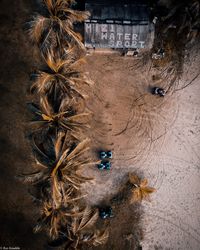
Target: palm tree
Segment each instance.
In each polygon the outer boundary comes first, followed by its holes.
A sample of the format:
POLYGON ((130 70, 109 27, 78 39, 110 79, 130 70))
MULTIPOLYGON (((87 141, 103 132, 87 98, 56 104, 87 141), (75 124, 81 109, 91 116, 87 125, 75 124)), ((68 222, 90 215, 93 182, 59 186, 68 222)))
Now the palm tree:
POLYGON ((92 165, 95 164, 89 157, 82 158, 85 153, 89 150, 89 141, 90 140, 86 139, 79 143, 73 148, 67 148, 66 150, 64 146, 66 138, 67 140, 66 135, 62 134, 60 134, 56 142, 55 147, 56 159, 56 163, 52 169, 51 174, 52 181, 56 182, 57 178, 58 178, 62 179, 64 183, 66 183, 72 187, 76 190, 80 190, 81 185, 85 182, 88 181, 92 180, 92 178, 82 176, 79 172, 79 170, 86 166, 92 165))
POLYGON ((67 204, 71 202, 71 200, 78 200, 84 197, 79 195, 81 186, 85 182, 93 180, 93 178, 83 176, 79 171, 86 166, 93 165, 97 162, 92 161, 89 157, 82 157, 89 149, 89 141, 90 140, 86 139, 74 146, 73 143, 71 147, 66 147, 69 138, 68 135, 63 132, 59 132, 57 138, 54 143, 54 151, 51 155, 47 155, 44 151, 42 151, 33 139, 33 148, 37 158, 37 171, 33 173, 29 174, 24 174, 19 177, 25 182, 28 182, 33 184, 40 183, 43 187, 45 186, 44 193, 49 195, 48 199, 52 201, 52 206, 55 208, 59 208, 63 203, 67 204), (46 183, 47 185, 43 185, 46 183))
MULTIPOLYGON (((40 184, 42 195, 41 203, 43 204, 41 213, 42 215, 38 222, 37 226, 35 228, 35 232, 45 228, 48 230, 51 238, 55 239, 59 236, 60 230, 66 223, 70 223, 71 217, 84 214, 82 219, 79 218, 80 223, 80 227, 76 229, 78 231, 84 227, 83 219, 86 213, 81 211, 77 207, 77 202, 86 196, 82 195, 80 189, 82 184, 93 179, 93 178, 83 176, 79 172, 80 169, 89 165, 94 164, 89 157, 82 157, 87 152, 89 148, 88 144, 90 140, 86 139, 74 146, 66 147, 68 136, 64 133, 60 131, 54 144, 54 152, 51 156, 46 154, 43 150, 42 151, 33 139, 33 146, 37 156, 42 156, 37 158, 37 171, 33 173, 20 175, 20 178, 25 182, 31 183, 35 185, 40 184)), ((87 224, 89 224, 88 220, 87 224)))
POLYGON ((98 213, 96 209, 95 211, 88 207, 86 207, 80 215, 76 217, 72 217, 72 221, 70 226, 67 231, 66 236, 68 240, 68 248, 66 249, 80 249, 80 247, 84 244, 86 244, 92 246, 97 246, 105 243, 108 237, 108 230, 101 230, 103 231, 91 229, 94 225, 98 218, 98 213))
POLYGON ((66 131, 70 131, 73 137, 74 136, 79 141, 82 137, 83 133, 83 129, 89 128, 90 127, 88 123, 91 117, 91 113, 87 112, 85 112, 77 114, 75 108, 74 100, 69 100, 71 99, 66 98, 62 100, 59 108, 57 113, 55 113, 53 109, 49 103, 47 99, 47 97, 43 96, 45 97, 41 98, 40 105, 40 110, 38 107, 31 103, 29 106, 37 118, 30 123, 35 126, 37 130, 41 131, 42 130, 47 130, 48 131, 52 129, 57 133, 59 130, 66 131))
POLYGON ((54 240, 59 238, 59 237, 62 232, 62 228, 64 228, 69 227, 74 219, 79 217, 83 215, 83 211, 80 210, 77 205, 75 199, 72 199, 72 203, 66 207, 63 203, 60 207, 55 208, 51 202, 49 201, 44 201, 42 207, 41 212, 41 216, 38 220, 37 224, 34 228, 34 232, 36 233, 44 229, 48 231, 50 238, 54 240))
POLYGON ((52 212, 52 207, 45 207, 43 210, 43 216, 40 220, 35 228, 35 233, 43 228, 48 229, 51 237, 54 240, 49 244, 58 247, 64 245, 63 247, 66 249, 79 249, 84 244, 92 246, 97 246, 105 243, 108 237, 108 229, 102 230, 94 230, 94 225, 98 218, 98 212, 90 207, 86 207, 82 209, 75 205, 68 212, 60 211, 54 211, 54 215, 52 212))
POLYGON ((150 194, 156 191, 154 188, 148 186, 148 180, 146 179, 142 179, 144 180, 139 179, 139 177, 133 174, 129 174, 129 180, 132 185, 133 185, 133 189, 132 192, 133 194, 131 198, 130 203, 139 202, 140 202, 144 199, 149 201, 149 198, 150 194))
POLYGON ((200 4, 198 0, 192 0, 194 1, 181 2, 174 5, 176 6, 172 6, 168 15, 162 18, 164 27, 163 32, 167 33, 170 28, 172 27, 176 28, 176 34, 180 36, 180 35, 184 35, 185 37, 186 42, 187 42, 195 38, 195 36, 199 33, 198 31, 198 27, 200 23, 200 4))
POLYGON ((32 40, 37 43, 43 53, 49 48, 62 47, 68 47, 72 44, 77 46, 83 50, 85 49, 83 44, 81 41, 81 35, 73 31, 73 24, 78 22, 82 22, 89 17, 89 12, 84 11, 80 11, 74 10, 70 8, 71 4, 76 1, 68 0, 44 0, 48 12, 48 16, 46 17, 39 15, 35 16, 33 20, 30 23, 30 29, 29 33, 32 40))
POLYGON ((82 233, 80 236, 79 243, 80 245, 85 244, 89 245, 90 246, 96 246, 105 244, 109 236, 109 234, 108 230, 95 230, 94 232, 90 232, 82 233))
POLYGON ((45 201, 41 210, 41 216, 38 220, 37 224, 34 228, 34 232, 36 233, 44 229, 45 229, 48 231, 49 235, 52 239, 56 239, 59 235, 60 230, 62 226, 64 226, 67 222, 68 216, 72 216, 73 214, 65 212, 65 210, 61 208, 60 207, 55 209, 50 202, 45 201))
POLYGON ((75 61, 73 57, 66 58, 67 53, 62 57, 53 50, 48 50, 47 54, 44 58, 50 70, 46 71, 39 71, 36 75, 35 81, 32 86, 31 90, 32 92, 36 91, 40 96, 47 96, 52 95, 54 102, 60 100, 66 96, 70 98, 76 97, 80 97, 84 99, 87 97, 83 90, 87 86, 89 87, 93 85, 93 82, 84 74, 80 70, 81 65, 84 63, 84 60, 82 59, 75 61))

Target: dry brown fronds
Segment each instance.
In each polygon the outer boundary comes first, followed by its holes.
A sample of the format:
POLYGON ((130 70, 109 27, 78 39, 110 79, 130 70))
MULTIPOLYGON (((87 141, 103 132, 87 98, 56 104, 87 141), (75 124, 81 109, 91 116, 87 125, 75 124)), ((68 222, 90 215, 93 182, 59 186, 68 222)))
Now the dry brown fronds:
POLYGON ((92 246, 97 246, 105 243, 109 235, 108 230, 94 230, 93 226, 96 222, 98 218, 98 214, 97 210, 94 210, 88 207, 86 207, 83 211, 81 215, 76 217, 73 217, 72 220, 70 228, 68 231, 68 237, 69 241, 71 241, 70 247, 74 249, 78 249, 84 244, 92 246))
POLYGON ((74 23, 81 22, 88 18, 89 14, 88 12, 74 10, 70 7, 75 0, 44 0, 48 14, 47 16, 36 15, 30 23, 30 37, 40 48, 43 58, 49 68, 36 74, 36 78, 31 89, 37 93, 40 104, 40 106, 32 105, 32 110, 36 117, 32 124, 36 125, 37 130, 33 132, 32 145, 36 160, 36 171, 32 173, 21 175, 23 181, 33 184, 37 191, 36 197, 38 196, 42 205, 41 216, 35 228, 35 232, 46 229, 51 239, 57 239, 62 235, 66 235, 71 246, 75 249, 84 243, 95 246, 104 243, 108 236, 108 231, 92 231, 92 227, 98 218, 98 211, 87 207, 81 211, 82 200, 81 185, 84 183, 93 179, 82 175, 80 171, 85 167, 97 163, 92 161, 88 155, 89 145, 89 139, 82 140, 81 133, 89 127, 88 123, 92 113, 85 111, 85 106, 81 112, 77 109, 77 100, 84 102, 86 96, 84 92, 93 84, 80 69, 85 61, 81 57, 85 51, 81 35, 77 33, 73 30, 74 23), (39 131, 43 133, 36 133, 39 131))
POLYGON ((89 150, 89 146, 88 145, 89 141, 90 140, 86 139, 85 140, 76 145, 76 147, 72 150, 69 148, 65 149, 65 143, 66 137, 64 134, 60 133, 55 143, 56 160, 55 163, 52 168, 51 173, 51 177, 50 175, 51 180, 57 184, 57 186, 52 186, 53 189, 56 194, 54 197, 55 197, 55 203, 56 207, 58 205, 56 203, 60 204, 60 197, 64 197, 63 192, 61 192, 62 189, 56 187, 61 184, 60 183, 61 179, 65 186, 69 187, 69 186, 73 189, 74 193, 76 190, 76 192, 80 191, 81 185, 86 182, 92 180, 93 178, 83 176, 79 172, 82 168, 83 167, 95 164, 91 160, 89 157, 83 158, 83 155, 89 150), (58 183, 57 178, 59 178, 59 182, 58 183))
POLYGON ((40 103, 40 109, 33 105, 34 104, 29 104, 29 106, 32 111, 35 115, 36 119, 34 119, 31 123, 31 124, 35 130, 40 130, 44 129, 48 131, 50 129, 58 132, 58 131, 62 130, 63 131, 71 131, 74 137, 75 136, 79 141, 83 136, 83 132, 84 130, 90 127, 89 122, 91 118, 92 114, 88 112, 78 113, 77 114, 74 108, 74 100, 71 100, 67 98, 63 99, 61 103, 57 113, 54 112, 46 97, 42 97, 40 103))
POLYGON ((83 58, 76 61, 72 58, 65 59, 59 58, 52 49, 50 52, 49 50, 45 59, 50 70, 50 72, 39 71, 37 75, 36 74, 36 79, 31 88, 32 92, 36 91, 39 95, 44 96, 55 96, 54 100, 59 99, 59 100, 65 96, 67 96, 71 98, 76 97, 81 97, 84 99, 88 96, 84 92, 85 87, 92 87, 93 83, 85 74, 80 71, 80 67, 84 62, 83 58))
POLYGON ((38 170, 33 173, 21 175, 20 177, 24 182, 28 182, 34 184, 40 184, 42 189, 43 197, 47 195, 46 199, 50 200, 52 205, 55 209, 59 208, 63 204, 68 204, 81 199, 85 196, 80 194, 80 189, 82 184, 93 179, 93 178, 83 176, 79 172, 82 168, 91 165, 96 164, 88 157, 84 157, 84 155, 89 149, 89 140, 87 139, 79 143, 74 147, 66 147, 68 137, 64 132, 59 132, 57 137, 54 143, 54 152, 48 155, 37 144, 33 138, 33 147, 35 154, 37 158, 37 164, 38 170))
POLYGON ((89 144, 89 139, 86 139, 76 145, 74 149, 72 150, 69 148, 65 149, 65 146, 64 146, 66 138, 66 135, 62 133, 59 133, 58 138, 55 143, 55 148, 57 145, 57 150, 56 148, 57 154, 56 161, 57 163, 52 170, 52 176, 56 175, 58 171, 61 171, 60 175, 61 174, 62 174, 64 179, 69 177, 70 175, 75 177, 76 178, 82 180, 81 175, 75 174, 81 168, 86 165, 94 164, 88 157, 83 159, 80 158, 90 149, 89 144), (61 144, 57 142, 63 140, 61 144), (66 174, 69 172, 69 175, 66 174))
POLYGON ((94 225, 98 218, 98 212, 99 211, 95 210, 90 209, 92 208, 86 207, 83 211, 81 215, 81 216, 75 218, 75 216, 72 220, 71 226, 71 230, 74 236, 75 235, 77 234, 83 230, 88 228, 94 225))
POLYGON ((78 47, 84 51, 85 49, 83 44, 81 35, 73 31, 73 23, 81 22, 88 18, 89 13, 85 11, 80 11, 74 10, 70 8, 72 1, 68 1, 62 0, 57 1, 45 0, 45 3, 50 16, 44 17, 38 14, 30 23, 30 31, 29 31, 31 39, 37 43, 40 48, 42 53, 44 53, 50 48, 55 48, 59 46, 60 48, 64 47, 68 48, 72 44, 78 47))
POLYGON ((74 209, 78 201, 85 196, 80 194, 80 188, 82 183, 91 180, 91 178, 85 177, 78 172, 83 166, 91 164, 91 161, 87 158, 83 157, 84 153, 89 149, 88 145, 89 141, 87 139, 78 144, 74 147, 70 148, 66 148, 66 142, 67 138, 66 133, 60 132, 57 137, 54 143, 54 152, 51 157, 45 153, 37 144, 33 139, 34 150, 47 161, 41 163, 39 158, 37 161, 38 171, 31 174, 22 176, 25 182, 30 182, 34 184, 39 183, 42 189, 44 202, 43 200, 42 214, 35 229, 36 232, 44 228, 48 231, 51 238, 54 239, 58 238, 61 228, 67 224, 74 225, 74 233, 79 232, 95 222, 98 216, 97 212, 92 212, 88 209, 79 212, 79 208, 74 209))
POLYGON ((105 244, 109 236, 109 234, 108 230, 104 230, 100 231, 101 230, 96 230, 93 232, 88 232, 81 234, 80 239, 80 244, 86 244, 92 246, 96 246, 105 244))
POLYGON ((144 180, 139 179, 139 177, 133 174, 129 174, 129 179, 130 183, 134 185, 132 192, 133 193, 131 198, 130 203, 139 202, 140 202, 144 199, 148 201, 150 200, 149 198, 150 194, 156 191, 155 188, 149 187, 148 184, 148 180, 146 179, 142 179, 144 180))
POLYGON ((37 224, 34 229, 35 234, 36 233, 44 229, 47 231, 51 239, 55 239, 59 237, 59 233, 61 232, 62 228, 66 226, 66 225, 70 225, 71 223, 72 218, 76 218, 82 214, 82 211, 79 211, 76 205, 68 206, 69 207, 64 206, 60 206, 56 208, 54 206, 50 201, 45 201, 43 204, 41 211, 41 216, 37 224))
POLYGON ((73 10, 71 7, 72 4, 76 2, 73 0, 44 0, 45 3, 50 16, 59 18, 62 20, 70 20, 71 25, 75 22, 81 22, 85 20, 88 17, 89 13, 85 11, 81 11, 73 10))
POLYGON ((56 239, 58 237, 59 233, 60 227, 65 225, 67 220, 67 218, 65 215, 64 211, 60 208, 56 208, 56 209, 52 206, 50 202, 44 202, 41 213, 42 215, 34 229, 35 234, 43 229, 45 229, 48 231, 49 235, 52 239, 56 239))
POLYGON ((172 27, 176 30, 177 35, 184 35, 185 42, 188 42, 195 38, 194 36, 198 33, 200 22, 200 4, 198 0, 193 0, 195 1, 184 2, 175 4, 171 9, 167 16, 166 15, 163 19, 163 24, 164 30, 163 28, 163 33, 167 33, 172 27))

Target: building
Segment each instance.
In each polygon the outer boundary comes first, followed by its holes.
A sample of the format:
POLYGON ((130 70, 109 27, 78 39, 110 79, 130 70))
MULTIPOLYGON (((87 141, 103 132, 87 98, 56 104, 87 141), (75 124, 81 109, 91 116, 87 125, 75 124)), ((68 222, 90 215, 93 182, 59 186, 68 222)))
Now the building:
POLYGON ((146 1, 140 0, 136 1, 124 0, 119 1, 107 0, 86 0, 85 9, 90 12, 91 15, 89 19, 85 21, 84 28, 84 33, 85 46, 90 49, 92 48, 99 49, 148 49, 152 48, 154 37, 154 24, 150 21, 149 17, 150 11, 146 1))

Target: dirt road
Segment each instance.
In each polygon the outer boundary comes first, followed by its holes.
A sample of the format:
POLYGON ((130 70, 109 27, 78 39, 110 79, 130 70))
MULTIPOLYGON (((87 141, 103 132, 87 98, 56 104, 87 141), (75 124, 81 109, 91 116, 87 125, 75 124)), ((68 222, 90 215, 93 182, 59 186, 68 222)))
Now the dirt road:
MULTIPOLYGON (((185 250, 187 249, 198 250, 200 238, 199 229, 199 192, 200 188, 199 179, 200 122, 200 101, 199 97, 200 87, 198 77, 187 89, 177 90, 192 80, 199 72, 199 60, 196 47, 187 60, 184 67, 184 74, 176 91, 163 98, 158 98, 148 93, 149 87, 153 85, 151 75, 155 73, 148 64, 138 67, 138 62, 131 59, 115 56, 104 56, 94 55, 88 57, 88 69, 96 84, 91 102, 91 109, 95 112, 94 125, 92 136, 95 149, 112 149, 114 153, 113 166, 109 173, 100 173, 96 170, 89 174, 96 175, 97 183, 89 189, 89 201, 95 204, 116 193, 124 183, 127 172, 133 171, 145 176, 157 190, 156 194, 152 196, 152 203, 143 203, 144 212, 143 219, 144 238, 142 245, 144 250, 161 249, 185 250)), ((129 232, 133 230, 130 225, 129 232)))

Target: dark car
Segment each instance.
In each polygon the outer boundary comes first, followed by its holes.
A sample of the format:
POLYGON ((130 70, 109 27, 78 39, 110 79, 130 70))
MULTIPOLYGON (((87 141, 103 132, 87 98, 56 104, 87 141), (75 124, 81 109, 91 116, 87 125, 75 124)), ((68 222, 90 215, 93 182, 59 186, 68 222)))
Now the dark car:
POLYGON ((112 208, 110 206, 106 206, 108 207, 99 208, 99 214, 100 218, 104 219, 113 217, 113 215, 112 208))
POLYGON ((166 94, 166 92, 163 88, 155 87, 152 89, 152 94, 155 95, 159 95, 160 97, 164 97, 166 94))
POLYGON ((110 160, 112 157, 112 151, 106 151, 108 152, 104 151, 101 151, 100 154, 100 158, 103 159, 109 158, 110 160))
POLYGON ((107 161, 106 162, 102 161, 101 162, 98 166, 98 169, 103 170, 110 170, 111 168, 111 163, 107 161))

